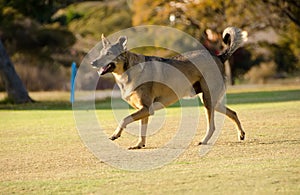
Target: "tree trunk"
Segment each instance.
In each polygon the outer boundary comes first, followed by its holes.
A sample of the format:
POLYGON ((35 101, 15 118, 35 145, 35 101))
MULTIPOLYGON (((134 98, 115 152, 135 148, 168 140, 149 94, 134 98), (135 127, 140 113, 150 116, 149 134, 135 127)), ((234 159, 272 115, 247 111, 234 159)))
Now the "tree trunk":
POLYGON ((4 82, 6 91, 8 96, 8 100, 18 104, 19 103, 24 103, 33 102, 33 100, 29 97, 28 93, 23 84, 20 78, 17 74, 13 65, 3 45, 1 39, 0 42, 0 76, 4 82))

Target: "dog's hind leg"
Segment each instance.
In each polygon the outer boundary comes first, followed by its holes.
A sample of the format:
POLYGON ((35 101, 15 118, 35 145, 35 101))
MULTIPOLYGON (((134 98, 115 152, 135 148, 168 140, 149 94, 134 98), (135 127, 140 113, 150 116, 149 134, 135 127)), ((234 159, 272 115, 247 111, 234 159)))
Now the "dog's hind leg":
POLYGON ((124 118, 117 128, 113 134, 110 138, 112 140, 114 140, 120 137, 123 130, 129 124, 137 120, 144 119, 144 118, 149 116, 150 114, 149 109, 146 107, 144 107, 134 113, 124 118))
POLYGON ((148 121, 148 117, 146 117, 140 120, 140 136, 137 144, 133 146, 128 148, 129 149, 139 149, 143 147, 145 147, 146 140, 146 136, 148 121))
POLYGON ((238 139, 240 140, 244 140, 245 138, 245 132, 244 132, 238 117, 236 112, 221 104, 218 104, 216 107, 216 111, 217 111, 224 114, 232 120, 235 124, 238 131, 238 139))

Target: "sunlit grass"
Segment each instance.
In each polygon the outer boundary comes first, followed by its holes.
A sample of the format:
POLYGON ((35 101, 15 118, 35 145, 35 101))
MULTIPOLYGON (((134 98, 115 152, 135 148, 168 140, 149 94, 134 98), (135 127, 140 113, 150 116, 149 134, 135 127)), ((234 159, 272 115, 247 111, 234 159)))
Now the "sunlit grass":
MULTIPOLYGON (((31 94, 41 101, 36 104, 16 106, 12 105, 0 104, 0 166, 1 173, 0 182, 0 194, 7 194, 33 193, 38 194, 92 194, 200 194, 214 193, 225 194, 268 194, 272 193, 295 194, 300 194, 300 170, 300 136, 299 132, 300 120, 300 103, 299 88, 289 88, 281 87, 275 90, 256 90, 249 93, 243 90, 227 94, 229 106, 237 111, 246 133, 246 141, 238 142, 234 125, 230 120, 226 119, 220 136, 210 152, 203 157, 199 157, 199 146, 194 146, 203 137, 206 126, 202 108, 201 106, 200 125, 191 145, 179 158, 164 167, 148 171, 137 172, 125 171, 114 168, 102 162, 89 152, 82 142, 76 128, 71 105, 68 101, 68 94, 62 95, 60 101, 47 99, 46 97, 58 96, 60 92, 31 94)), ((176 114, 180 112, 180 107, 175 105, 166 112, 166 125, 158 132, 149 138, 147 144, 148 149, 156 148, 164 144, 165 140, 172 137, 172 127, 176 128, 177 122, 176 114)), ((109 108, 111 104, 110 100, 96 102, 97 116, 104 124, 107 134, 111 133, 117 124, 109 108)), ((119 145, 126 148, 137 141, 136 137, 125 132, 121 139, 114 141, 119 145)))

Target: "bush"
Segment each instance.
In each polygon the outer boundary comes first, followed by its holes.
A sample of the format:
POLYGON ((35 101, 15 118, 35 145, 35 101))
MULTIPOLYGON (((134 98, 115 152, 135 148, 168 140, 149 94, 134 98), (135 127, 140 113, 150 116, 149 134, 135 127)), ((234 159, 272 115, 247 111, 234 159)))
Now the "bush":
POLYGON ((253 66, 244 76, 244 77, 247 81, 248 79, 250 83, 263 84, 267 82, 267 80, 275 76, 277 67, 275 63, 273 62, 263 62, 256 66, 253 66))
POLYGON ((66 90, 68 85, 66 77, 65 70, 59 69, 55 71, 51 70, 50 70, 46 67, 40 67, 30 66, 26 68, 25 68, 21 65, 17 65, 15 68, 27 89, 30 91, 39 91, 60 90, 66 90))
POLYGON ((32 56, 21 54, 17 54, 13 56, 12 61, 14 62, 15 68, 18 74, 26 87, 30 91, 36 91, 59 90, 66 90, 69 88, 69 84, 70 78, 69 80, 70 71, 66 68, 61 65, 54 62, 52 63, 49 61, 41 59, 37 59, 37 58, 32 56))
POLYGON ((72 45, 76 42, 76 38, 75 37, 72 33, 68 31, 63 29, 47 28, 42 28, 35 32, 37 43, 40 47, 47 47, 53 49, 59 49, 71 46, 72 45))

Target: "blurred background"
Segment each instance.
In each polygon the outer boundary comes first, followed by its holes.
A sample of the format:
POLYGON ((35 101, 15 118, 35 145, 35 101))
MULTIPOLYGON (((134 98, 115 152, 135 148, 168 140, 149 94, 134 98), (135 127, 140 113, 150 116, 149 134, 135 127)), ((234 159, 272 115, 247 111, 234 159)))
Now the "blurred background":
MULTIPOLYGON (((300 83, 300 1, 296 0, 183 0, 176 1, 168 0, 117 0, 95 1, 73 0, 0 0, 0 28, 1 50, 6 53, 25 87, 29 91, 70 90, 70 83, 71 65, 73 61, 79 65, 84 56, 100 41, 101 34, 109 35, 120 30, 134 26, 151 24, 169 26, 180 29, 198 39, 208 49, 216 54, 223 50, 221 34, 224 29, 229 26, 237 26, 248 33, 248 42, 233 55, 228 65, 228 83, 232 85, 244 84, 287 83, 300 83)), ((0 91, 5 91, 7 87, 6 68, 0 62, 0 91)), ((110 76, 99 82, 98 89, 107 89, 113 87, 114 81, 110 76)), ((168 57, 168 52, 159 52, 152 48, 142 54, 159 55, 163 57, 168 57)), ((0 54, 0 59, 3 63, 6 58, 0 54)))

